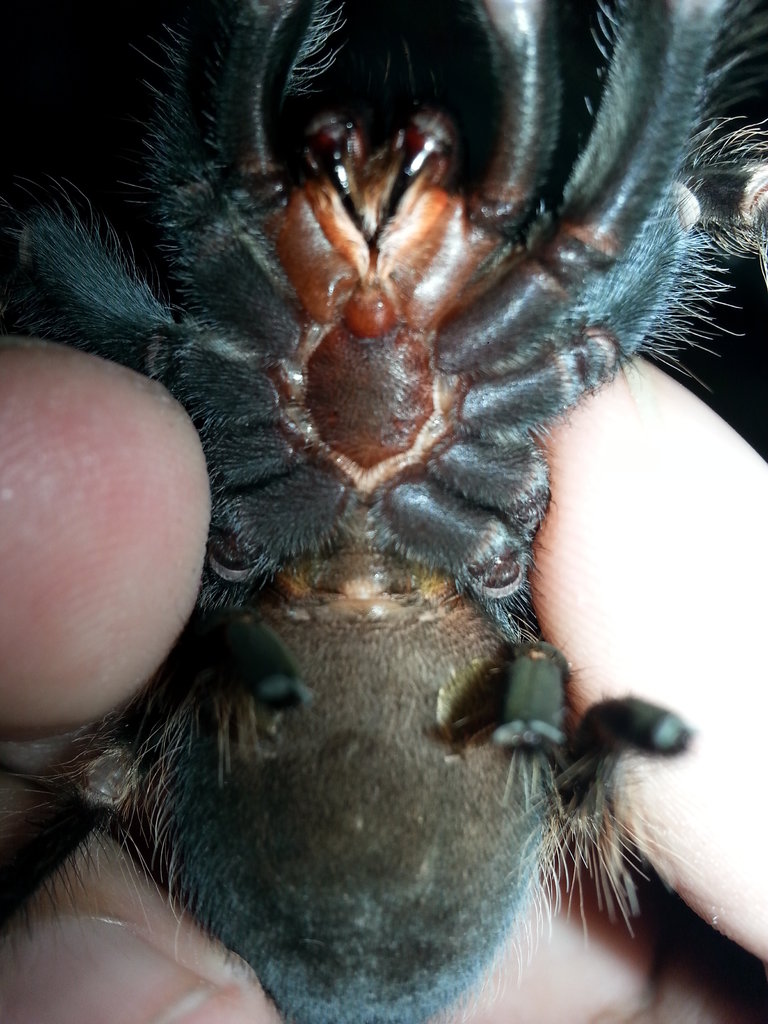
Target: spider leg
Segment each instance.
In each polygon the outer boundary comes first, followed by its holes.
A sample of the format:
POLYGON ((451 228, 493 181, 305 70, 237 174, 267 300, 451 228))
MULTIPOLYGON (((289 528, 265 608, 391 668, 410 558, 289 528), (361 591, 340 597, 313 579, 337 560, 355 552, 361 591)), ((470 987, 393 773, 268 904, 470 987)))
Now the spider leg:
POLYGON ((616 255, 652 213, 657 197, 664 194, 666 184, 674 180, 688 148, 690 125, 695 124, 703 106, 708 69, 726 5, 723 0, 654 0, 624 4, 625 11, 610 70, 606 90, 589 140, 566 185, 561 216, 568 232, 584 240, 589 249, 616 255))
POLYGON ((68 859, 86 842, 90 835, 107 827, 112 814, 103 807, 92 807, 74 795, 56 811, 56 812, 41 823, 36 823, 33 837, 20 848, 8 862, 0 865, 0 929, 19 910, 23 907, 40 887, 65 864, 68 859))
POLYGON ((383 546, 454 576, 460 585, 470 587, 478 598, 493 601, 511 596, 523 584, 529 556, 528 552, 530 537, 525 535, 512 520, 489 509, 474 506, 460 496, 452 493, 436 481, 417 477, 401 481, 393 488, 384 488, 373 504, 372 517, 383 546))
POLYGON ((551 417, 554 411, 561 411, 576 403, 584 394, 612 375, 619 364, 621 353, 618 339, 613 332, 597 328, 584 328, 575 336, 569 337, 569 346, 562 348, 554 344, 544 345, 528 363, 501 377, 489 380, 480 379, 470 384, 463 399, 460 411, 461 421, 472 430, 487 436, 502 436, 505 440, 510 432, 537 427, 551 417))
MULTIPOLYGON (((59 210, 40 210, 25 216, 15 232, 19 256, 12 289, 14 306, 18 306, 17 322, 23 329, 121 363, 164 383, 212 433, 222 420, 256 427, 277 421, 278 399, 276 389, 264 373, 258 354, 243 352, 237 344, 219 337, 219 332, 189 319, 176 323, 170 307, 158 300, 109 236, 103 241, 95 230, 72 213, 64 217, 59 210)), ((263 463, 274 472, 289 459, 275 442, 263 450, 263 463)), ((269 471, 263 467, 255 472, 259 480, 269 471)))
MULTIPOLYGON (((669 183, 677 178, 689 147, 689 128, 701 107, 707 73, 722 14, 723 1, 627 2, 602 100, 587 146, 570 175, 555 230, 543 219, 532 225, 524 261, 512 253, 507 269, 487 291, 441 326, 436 345, 438 366, 446 372, 497 374, 520 359, 519 349, 534 355, 555 338, 560 349, 568 348, 589 327, 612 335, 624 359, 637 351, 666 307, 680 268, 691 251, 691 234, 682 229, 669 183)), ((558 395, 550 415, 563 411, 563 399, 558 395)))
POLYGON ((545 460, 529 436, 508 431, 501 447, 467 435, 457 440, 450 439, 430 454, 423 469, 406 470, 393 483, 384 485, 373 497, 371 516, 381 545, 435 569, 452 575, 461 588, 467 588, 496 615, 501 615, 505 600, 525 586, 531 541, 545 514, 549 499, 548 474, 545 460))
POLYGON ((308 703, 312 695, 300 679, 297 664, 277 635, 249 608, 229 607, 203 620, 195 630, 195 639, 200 642, 195 651, 195 663, 215 665, 217 673, 226 674, 228 669, 237 679, 239 686, 245 688, 253 699, 266 708, 280 710, 308 703))
POLYGON ((573 741, 576 750, 593 749, 597 746, 607 750, 633 749, 659 755, 678 754, 686 749, 692 737, 692 731, 677 715, 658 705, 636 698, 605 700, 591 706, 582 719, 573 741))
POLYGON ((199 5, 190 25, 188 43, 173 69, 175 89, 159 106, 152 159, 152 180, 159 197, 158 212, 170 244, 169 255, 189 308, 213 323, 224 324, 246 351, 252 347, 255 326, 272 355, 283 355, 298 336, 301 316, 295 296, 281 267, 268 227, 287 201, 288 184, 284 167, 274 148, 275 125, 286 93, 296 86, 292 79, 301 77, 302 65, 324 41, 329 30, 327 7, 321 0, 234 4, 229 0, 220 11, 216 5, 199 5))
POLYGON ((95 231, 73 213, 41 209, 27 215, 11 233, 18 248, 18 262, 12 282, 13 303, 18 307, 17 324, 30 332, 78 347, 129 366, 140 372, 146 372, 147 345, 140 341, 163 335, 174 325, 170 309, 158 300, 144 281, 136 273, 110 236, 103 243, 95 231))
POLYGON ((532 0, 485 0, 485 8, 494 30, 488 34, 495 44, 495 77, 503 86, 495 149, 476 196, 472 197, 470 209, 473 218, 507 235, 511 235, 523 219, 529 216, 536 191, 548 169, 556 140, 560 89, 557 72, 553 5, 532 0))
POLYGON ((686 751, 693 733, 678 716, 661 707, 635 697, 603 701, 589 708, 570 741, 565 735, 565 690, 570 671, 563 655, 548 643, 519 646, 507 668, 500 723, 493 735, 493 742, 510 750, 521 770, 529 762, 543 768, 544 792, 550 802, 554 823, 545 859, 552 859, 552 871, 556 871, 567 842, 573 840, 572 858, 576 868, 583 862, 596 872, 603 894, 610 900, 614 895, 625 910, 633 905, 634 886, 626 864, 626 855, 634 850, 636 841, 622 822, 617 800, 620 796, 620 766, 631 752, 669 757, 686 751))
POLYGON ((728 250, 743 251, 755 250, 761 253, 764 260, 768 243, 768 133, 759 129, 738 129, 723 136, 722 126, 716 123, 711 138, 706 140, 701 150, 694 154, 694 160, 679 188, 678 203, 681 219, 686 227, 700 226, 728 250))
POLYGON ((427 474, 452 492, 480 506, 495 509, 513 518, 520 528, 531 533, 537 529, 546 510, 549 499, 548 469, 543 455, 527 435, 515 436, 509 431, 501 448, 477 438, 465 437, 436 450, 427 464, 427 474))
POLYGON ((235 489, 221 493, 212 522, 209 550, 209 564, 220 578, 234 582, 249 581, 270 576, 289 558, 294 558, 308 551, 316 551, 333 533, 348 501, 348 491, 345 484, 331 476, 324 467, 307 464, 300 464, 287 475, 277 477, 259 486, 249 485, 240 492, 235 489))
MULTIPOLYGON (((18 307, 17 323, 28 331, 111 359, 165 383, 184 403, 192 415, 208 422, 272 423, 277 419, 278 396, 274 386, 262 370, 283 348, 286 332, 285 317, 282 332, 276 319, 266 318, 267 352, 254 352, 236 336, 225 339, 223 330, 202 324, 190 318, 177 323, 169 306, 158 299, 109 235, 104 239, 72 211, 38 209, 26 215, 13 233, 18 249, 18 263, 12 285, 14 307, 18 307)), ((255 315, 253 306, 246 303, 238 307, 241 316, 255 315)))
POLYGON ((187 193, 193 205, 196 197, 225 168, 236 168, 257 178, 268 179, 278 174, 271 133, 284 95, 304 56, 317 44, 324 20, 325 4, 318 0, 268 0, 239 3, 226 0, 220 4, 197 4, 188 21, 185 46, 174 52, 172 91, 165 97, 159 97, 159 122, 153 154, 156 178, 167 196, 162 208, 171 222, 185 211, 178 206, 177 188, 187 193), (216 157, 217 168, 210 168, 211 157, 216 157))
POLYGON ((227 58, 215 78, 215 150, 227 166, 248 167, 251 173, 266 176, 275 171, 275 157, 272 144, 273 120, 280 110, 276 100, 281 97, 295 65, 302 41, 306 38, 313 13, 321 5, 300 0, 267 0, 236 5, 238 14, 225 20, 231 29, 227 58))
MULTIPOLYGON (((323 470, 310 467, 306 453, 296 450, 276 427, 280 397, 266 369, 284 342, 279 329, 264 330, 265 351, 255 351, 236 335, 226 337, 220 328, 189 318, 175 323, 170 308, 159 301, 109 239, 106 244, 74 214, 63 220, 59 212, 41 210, 29 215, 18 230, 19 261, 13 293, 21 311, 19 322, 25 329, 119 362, 162 382, 184 405, 199 427, 211 470, 212 486, 218 498, 212 529, 209 586, 221 593, 222 579, 229 582, 269 575, 288 557, 317 548, 328 537, 346 501, 344 486, 323 470), (293 510, 288 529, 283 508, 293 510)), ((277 302, 273 292, 266 288, 271 301, 277 302)))

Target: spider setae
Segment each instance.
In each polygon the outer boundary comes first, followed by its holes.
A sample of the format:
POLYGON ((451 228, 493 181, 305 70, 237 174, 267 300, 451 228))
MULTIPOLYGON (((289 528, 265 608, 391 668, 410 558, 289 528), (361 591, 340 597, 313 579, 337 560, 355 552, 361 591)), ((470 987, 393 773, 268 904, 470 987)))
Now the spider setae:
POLYGON ((168 92, 160 99, 151 141, 150 177, 179 307, 158 298, 107 234, 67 206, 20 211, 6 235, 16 254, 7 282, 8 317, 17 328, 121 362, 162 382, 186 408, 202 435, 214 498, 207 560, 196 615, 170 659, 138 700, 89 730, 66 765, 44 780, 51 806, 37 833, 0 875, 0 914, 7 919, 93 833, 129 836, 154 852, 153 869, 176 901, 252 967, 281 1012, 297 1024, 417 1022, 454 1003, 487 969, 572 841, 598 853, 611 886, 629 888, 615 808, 624 751, 673 756, 685 750, 690 731, 674 713, 636 699, 604 701, 574 724, 567 714, 568 665, 538 634, 527 596, 532 542, 548 508, 548 471, 540 440, 548 427, 640 351, 673 342, 708 289, 715 248, 765 253, 768 171, 764 135, 717 119, 730 76, 756 37, 754 4, 737 0, 621 0, 605 15, 608 70, 587 136, 574 147, 559 109, 569 84, 568 56, 558 44, 557 5, 525 0, 446 2, 442 20, 394 3, 386 11, 307 0, 200 0, 174 48, 168 92))

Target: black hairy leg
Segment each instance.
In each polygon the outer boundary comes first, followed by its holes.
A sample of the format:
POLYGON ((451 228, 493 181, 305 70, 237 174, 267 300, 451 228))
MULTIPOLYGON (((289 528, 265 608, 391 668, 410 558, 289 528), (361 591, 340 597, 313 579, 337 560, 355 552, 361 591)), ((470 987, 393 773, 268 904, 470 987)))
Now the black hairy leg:
POLYGON ((446 9, 479 76, 487 124, 478 142, 464 97, 467 82, 397 6, 391 13, 391 36, 368 52, 359 9, 293 2, 196 4, 178 47, 152 136, 151 181, 178 304, 158 298, 114 242, 69 209, 32 209, 18 213, 5 236, 14 261, 6 282, 10 316, 17 327, 116 360, 163 383, 190 413, 204 443, 213 495, 211 532, 197 611, 177 649, 138 699, 94 728, 45 784, 52 817, 0 877, 10 916, 48 872, 38 850, 51 849, 51 869, 95 830, 147 849, 153 870, 174 900, 249 964, 286 1019, 298 1021, 417 1022, 453 1004, 481 978, 575 844, 575 859, 600 862, 620 900, 632 904, 632 880, 621 853, 630 840, 619 815, 623 763, 635 756, 682 756, 691 734, 674 713, 635 698, 598 702, 580 718, 569 707, 566 663, 554 649, 537 641, 528 593, 533 541, 547 511, 550 483, 542 439, 564 416, 643 348, 672 343, 710 290, 715 244, 765 254, 765 138, 713 122, 733 47, 750 38, 751 5, 724 2, 622 3, 616 8, 602 97, 585 142, 562 174, 561 78, 568 79, 555 5, 488 3, 446 9), (104 764, 116 771, 108 787, 97 785, 104 764))

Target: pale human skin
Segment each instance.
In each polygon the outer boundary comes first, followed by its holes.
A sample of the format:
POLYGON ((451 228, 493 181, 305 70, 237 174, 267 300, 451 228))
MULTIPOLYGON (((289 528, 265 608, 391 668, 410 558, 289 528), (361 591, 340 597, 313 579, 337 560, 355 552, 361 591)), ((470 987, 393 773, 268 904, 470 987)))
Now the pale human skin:
MULTIPOLYGON (((573 412, 550 436, 553 505, 537 543, 536 606, 545 635, 564 650, 574 667, 574 698, 578 708, 604 696, 633 693, 675 709, 697 729, 692 751, 672 763, 646 762, 634 773, 628 812, 644 835, 653 865, 703 918, 763 961, 768 960, 768 878, 764 869, 764 825, 755 810, 764 804, 763 746, 768 709, 764 645, 764 583, 768 576, 768 466, 695 398, 656 370, 640 363, 573 412)), ((136 690, 166 655, 193 606, 205 547, 209 498, 204 461, 194 429, 182 410, 160 389, 120 367, 56 346, 21 343, 0 349, 0 680, 1 738, 15 745, 65 732, 106 712, 136 690)), ((276 1022, 278 1016, 253 982, 185 919, 179 923, 152 885, 132 870, 118 850, 108 850, 80 866, 81 882, 58 894, 58 907, 42 900, 31 929, 22 928, 0 955, 0 1018, 7 1024, 54 1021, 58 1024, 228 1024, 276 1022)), ((697 1021, 757 1021, 725 983, 719 995, 680 965, 654 976, 656 988, 649 1008, 649 977, 658 935, 654 913, 642 917, 632 941, 623 925, 591 920, 585 943, 581 916, 558 917, 519 979, 513 956, 499 997, 482 996, 472 1018, 479 1024, 508 1024, 512 1004, 522 1022, 673 1021, 701 1008, 697 1021)), ((28 798, 23 786, 5 782, 5 805, 17 809, 28 798)), ((0 836, 7 841, 20 818, 11 813, 0 836)))

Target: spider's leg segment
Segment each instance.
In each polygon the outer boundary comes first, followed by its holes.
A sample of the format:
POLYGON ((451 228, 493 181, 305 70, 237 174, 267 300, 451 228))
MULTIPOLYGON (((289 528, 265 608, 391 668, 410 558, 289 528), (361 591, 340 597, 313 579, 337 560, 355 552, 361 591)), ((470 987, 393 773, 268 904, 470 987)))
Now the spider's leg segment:
MULTIPOLYGON (((569 674, 567 662, 558 650, 546 642, 517 646, 514 657, 507 667, 500 725, 494 734, 494 741, 502 745, 513 746, 562 745, 567 741, 563 728, 565 689, 569 674)), ((677 754, 686 748, 693 734, 679 717, 660 706, 634 697, 601 701, 589 708, 580 722, 572 744, 577 758, 589 751, 616 751, 634 749, 656 754, 677 754)))
POLYGON ((495 731, 493 737, 495 743, 513 748, 520 746, 534 747, 541 746, 554 747, 564 745, 566 738, 563 728, 565 687, 569 674, 567 662, 559 651, 548 643, 540 642, 535 644, 520 646, 507 669, 500 725, 495 731))
POLYGON ((600 701, 588 709, 570 739, 565 733, 566 692, 569 670, 563 655, 548 643, 539 642, 518 647, 506 668, 503 700, 499 724, 493 735, 494 743, 507 748, 515 755, 527 753, 541 764, 544 756, 552 766, 549 795, 559 816, 564 808, 568 809, 562 822, 565 833, 572 832, 576 839, 590 836, 598 845, 619 827, 613 806, 618 779, 617 769, 625 755, 633 753, 661 756, 676 755, 687 749, 693 734, 683 720, 665 708, 635 697, 600 701))
POLYGON ((242 427, 242 436, 220 439, 222 463, 229 466, 235 462, 235 445, 248 462, 248 431, 257 431, 251 449, 263 452, 263 466, 255 471, 256 480, 283 472, 289 459, 286 447, 274 438, 266 445, 263 430, 278 418, 278 397, 275 387, 261 371, 261 364, 223 337, 221 332, 188 318, 176 323, 170 307, 158 300, 110 240, 104 241, 72 212, 65 215, 56 210, 37 209, 22 217, 16 232, 20 259, 12 284, 19 327, 118 362, 164 383, 187 407, 204 429, 206 423, 216 424, 225 419, 242 427))
MULTIPOLYGON (((549 121, 525 84, 529 76, 543 85, 547 72, 538 58, 551 51, 553 26, 539 8, 534 16, 526 4, 486 4, 498 52, 513 67, 522 110, 501 109, 501 140, 480 189, 480 210, 470 207, 470 217, 484 232, 498 235, 494 269, 460 291, 436 331, 433 356, 439 373, 459 382, 455 395, 453 440, 470 456, 443 473, 452 446, 449 440, 424 459, 424 477, 409 471, 378 495, 373 511, 385 545, 446 570, 493 610, 493 601, 510 596, 525 579, 527 549, 546 508, 546 487, 529 492, 527 510, 495 500, 481 501, 473 493, 486 452, 486 475, 495 479, 494 463, 606 380, 656 332, 673 329, 703 279, 697 258, 708 243, 681 221, 677 186, 691 147, 690 126, 703 111, 723 5, 717 0, 705 3, 630 0, 624 4, 604 94, 589 140, 566 185, 561 209, 554 221, 532 209, 538 173, 547 166, 551 144, 549 121), (516 117, 520 126, 542 125, 540 156, 513 155, 503 136, 516 117), (502 172, 512 175, 513 189, 501 198, 495 181, 502 172), (529 217, 525 247, 510 236, 529 217), (516 178, 529 209, 516 205, 516 178), (513 22, 522 33, 514 43, 513 22)), ((533 477, 533 459, 525 475, 533 477)))
POLYGON ((18 247, 18 265, 11 283, 14 304, 18 306, 17 324, 30 333, 72 345, 147 373, 147 351, 153 340, 165 337, 173 325, 170 309, 158 300, 109 238, 105 243, 71 211, 37 209, 22 217, 14 233, 18 247))
POLYGON ((728 122, 715 126, 712 138, 706 139, 700 151, 696 153, 679 191, 679 206, 681 218, 688 227, 700 226, 728 251, 757 250, 765 262, 768 246, 768 132, 756 129, 738 129, 724 135, 728 122))
POLYGON ((512 235, 521 221, 530 216, 536 192, 548 170, 557 135, 559 93, 553 5, 532 0, 486 0, 484 6, 494 30, 488 34, 495 44, 496 76, 503 86, 495 152, 480 183, 478 193, 471 201, 471 212, 475 219, 507 235, 512 235))
MULTIPOLYGON (((223 331, 190 318, 175 323, 170 308, 159 301, 118 252, 73 215, 64 219, 55 211, 37 210, 26 216, 18 230, 20 260, 14 281, 14 297, 22 311, 18 324, 29 331, 120 362, 165 384, 195 418, 208 454, 214 493, 229 500, 216 502, 211 542, 212 562, 226 581, 267 575, 290 556, 318 546, 330 533, 345 502, 342 484, 308 464, 305 454, 291 446, 273 426, 278 418, 278 393, 264 370, 275 350, 255 351, 223 336, 223 331), (293 508, 289 529, 282 509, 293 508)), ((265 332, 271 344, 281 345, 281 333, 277 330, 265 332)))
POLYGON ((92 834, 107 828, 112 813, 104 808, 90 806, 74 794, 71 799, 43 821, 31 823, 32 838, 23 844, 9 862, 0 865, 0 928, 19 910, 25 905, 39 888, 64 865, 92 834))
POLYGON ((529 539, 513 523, 491 509, 475 508, 460 496, 445 489, 439 481, 421 480, 400 481, 393 489, 385 489, 374 505, 373 516, 382 544, 395 549, 432 567, 451 573, 462 586, 473 586, 480 598, 499 599, 512 595, 524 580, 528 561, 527 548, 529 539))
POLYGON ((264 707, 276 711, 309 703, 312 694, 301 680, 296 662, 274 632, 249 608, 230 607, 213 614, 202 621, 195 631, 195 639, 188 649, 190 660, 200 670, 205 671, 205 665, 216 670, 215 684, 219 689, 233 686, 247 691, 249 697, 264 707))
POLYGON ((502 449, 478 438, 467 437, 437 447, 427 466, 429 478, 438 482, 450 492, 476 504, 509 515, 526 536, 533 533, 538 526, 549 497, 547 465, 540 451, 527 436, 509 437, 502 449))
POLYGON ((605 92, 590 138, 567 183, 560 215, 565 233, 582 240, 590 252, 617 256, 653 213, 657 198, 664 195, 669 183, 674 180, 688 148, 690 129, 703 109, 707 72, 726 6, 724 0, 651 0, 647 2, 626 2, 605 92))
MULTIPOLYGON (((312 33, 311 23, 325 5, 317 0, 267 0, 263 2, 234 3, 226 1, 237 13, 226 20, 231 35, 227 43, 227 60, 209 80, 215 82, 212 107, 217 111, 215 125, 211 125, 205 139, 227 167, 234 167, 256 176, 266 178, 277 173, 277 163, 273 147, 274 120, 280 113, 279 104, 291 76, 312 33)), ((207 10, 207 18, 213 17, 222 25, 221 16, 207 10)), ((212 57, 216 50, 207 46, 207 51, 212 57)), ((202 30, 210 28, 207 22, 202 30)))
POLYGON ((658 755, 677 754, 686 749, 692 737, 692 731, 677 715, 662 707, 637 698, 603 700, 590 707, 581 721, 573 742, 576 751, 589 749, 620 750, 633 749, 658 755))
POLYGON ((298 309, 271 242, 266 235, 266 223, 285 205, 287 189, 285 171, 273 149, 273 129, 294 70, 319 29, 326 8, 323 3, 279 2, 224 4, 226 17, 212 5, 201 5, 192 18, 188 45, 175 62, 173 92, 160 104, 156 148, 152 157, 152 178, 159 196, 158 212, 172 246, 172 261, 190 309, 214 323, 227 324, 228 335, 244 352, 252 345, 254 328, 270 350, 262 353, 265 363, 286 353, 296 338, 298 309))
MULTIPOLYGON (((722 16, 722 1, 626 2, 603 97, 587 146, 571 173, 554 230, 543 221, 529 232, 525 260, 514 262, 495 285, 442 326, 437 344, 438 363, 445 371, 496 377, 496 393, 483 408, 483 379, 468 394, 467 420, 480 427, 479 417, 487 415, 491 429, 510 415, 523 419, 516 381, 518 374, 543 372, 542 389, 552 395, 547 418, 555 416, 590 388, 612 375, 619 361, 634 354, 667 311, 680 269, 691 252, 691 235, 681 226, 669 182, 675 182, 688 152, 691 128, 705 100, 703 88, 722 16), (582 368, 580 358, 564 363, 557 382, 557 361, 574 346, 586 345, 591 334, 605 340, 582 368), (509 383, 508 396, 503 395, 503 380, 509 383)), ((541 424, 541 410, 533 411, 530 425, 541 424)))
MULTIPOLYGON (((288 559, 318 548, 331 537, 347 502, 344 486, 324 472, 310 465, 300 465, 288 475, 276 477, 258 487, 250 486, 239 493, 232 487, 221 493, 225 500, 213 516, 209 546, 209 561, 214 573, 224 581, 251 583, 270 574, 288 559), (290 519, 286 520, 285 509, 290 509, 290 519)), ((256 450, 254 456, 257 461, 262 454, 256 450)))

